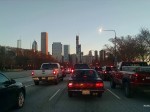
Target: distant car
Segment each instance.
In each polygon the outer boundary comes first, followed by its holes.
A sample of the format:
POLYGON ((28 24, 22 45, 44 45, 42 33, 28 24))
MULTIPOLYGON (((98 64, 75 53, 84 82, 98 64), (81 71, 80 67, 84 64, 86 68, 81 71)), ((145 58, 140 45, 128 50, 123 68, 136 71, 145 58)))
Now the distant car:
POLYGON ((104 92, 104 84, 102 80, 98 75, 96 71, 93 69, 75 69, 75 70, 71 76, 70 75, 69 81, 67 87, 68 85, 68 96, 71 97, 76 94, 85 95, 96 95, 100 97, 101 97, 103 92, 104 92))
POLYGON ((65 77, 66 77, 66 71, 64 67, 62 66, 61 65, 62 76, 65 77))
POLYGON ((81 64, 76 64, 74 65, 74 69, 90 69, 90 67, 86 64, 85 64, 79 63, 81 64))
POLYGON ((100 76, 101 73, 102 75, 102 68, 100 67, 96 67, 94 68, 100 76))
POLYGON ((116 69, 116 67, 112 66, 103 66, 102 69, 102 74, 101 72, 100 77, 104 80, 110 80, 110 75, 112 71, 116 69))
POLYGON ((25 99, 26 92, 25 87, 24 85, 23 87, 23 84, 19 82, 16 82, 15 80, 7 78, 3 73, 0 73, 0 112, 8 111, 12 108, 14 107, 19 108, 23 107, 25 99))
POLYGON ((70 68, 65 68, 65 72, 66 74, 70 74, 72 69, 70 68))

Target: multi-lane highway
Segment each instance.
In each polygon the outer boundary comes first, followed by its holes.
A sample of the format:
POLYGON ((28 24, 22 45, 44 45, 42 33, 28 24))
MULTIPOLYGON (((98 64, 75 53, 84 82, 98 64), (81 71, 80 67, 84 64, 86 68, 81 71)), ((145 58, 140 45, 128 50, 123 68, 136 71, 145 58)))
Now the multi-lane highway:
POLYGON ((150 93, 145 93, 147 94, 141 93, 137 93, 134 97, 129 99, 124 96, 123 90, 119 87, 115 89, 111 89, 108 81, 104 81, 106 90, 101 98, 94 96, 80 96, 68 97, 67 92, 67 85, 69 74, 63 79, 65 80, 61 82, 57 85, 47 84, 41 84, 37 86, 35 86, 30 75, 31 71, 24 71, 22 72, 14 72, 4 73, 9 77, 11 77, 18 81, 19 81, 23 82, 26 86, 26 91, 27 93, 24 107, 18 110, 10 110, 10 112, 150 112, 150 93))

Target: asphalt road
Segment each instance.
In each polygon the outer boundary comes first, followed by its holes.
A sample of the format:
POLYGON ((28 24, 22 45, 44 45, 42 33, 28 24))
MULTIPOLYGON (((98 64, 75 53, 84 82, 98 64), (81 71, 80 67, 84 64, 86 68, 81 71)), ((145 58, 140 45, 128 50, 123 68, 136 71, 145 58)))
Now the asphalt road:
MULTIPOLYGON (((105 87, 106 91, 104 92, 102 97, 100 98, 96 96, 80 96, 68 97, 67 92, 67 86, 68 76, 63 79, 65 80, 61 82, 57 85, 47 84, 41 84, 37 86, 33 84, 33 82, 30 75, 27 75, 27 77, 21 78, 16 79, 22 81, 26 84, 26 90, 27 94, 25 104, 23 108, 16 110, 12 110, 9 112, 150 112, 150 93, 136 93, 136 95, 132 98, 126 98, 124 95, 123 91, 119 86, 115 89, 111 89, 108 81, 105 81, 105 87)), ((25 74, 29 74, 31 72, 26 70, 25 74)))

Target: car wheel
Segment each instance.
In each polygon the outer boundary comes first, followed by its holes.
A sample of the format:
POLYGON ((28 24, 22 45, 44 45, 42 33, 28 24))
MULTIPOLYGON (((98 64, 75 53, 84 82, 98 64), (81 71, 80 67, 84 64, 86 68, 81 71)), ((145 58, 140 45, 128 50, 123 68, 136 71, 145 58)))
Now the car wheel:
POLYGON ((25 96, 23 92, 24 91, 20 91, 17 97, 16 107, 19 108, 23 107, 25 100, 25 96))
POLYGON ((55 81, 55 85, 57 85, 59 81, 58 77, 55 81))
POLYGON ((73 96, 73 93, 72 92, 68 92, 68 96, 71 97, 73 96))
POLYGON ((36 85, 39 85, 39 81, 34 81, 35 86, 36 85))
POLYGON ((124 88, 125 86, 124 90, 125 88, 125 96, 128 98, 132 97, 132 93, 129 83, 126 82, 124 88))
POLYGON ((63 77, 62 75, 61 81, 63 81, 63 77))
POLYGON ((112 89, 116 88, 116 84, 113 79, 110 79, 110 85, 112 89))
POLYGON ((98 95, 98 97, 102 97, 102 93, 98 93, 97 97, 98 95))

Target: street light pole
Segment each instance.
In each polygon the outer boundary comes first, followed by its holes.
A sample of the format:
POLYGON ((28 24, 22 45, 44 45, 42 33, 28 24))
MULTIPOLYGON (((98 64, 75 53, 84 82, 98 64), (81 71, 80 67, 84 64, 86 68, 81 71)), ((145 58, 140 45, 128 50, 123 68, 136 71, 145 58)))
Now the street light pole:
POLYGON ((116 31, 114 30, 105 30, 101 29, 99 30, 100 32, 105 31, 110 31, 115 33, 115 48, 114 61, 114 66, 118 65, 117 64, 117 60, 116 51, 116 31))

